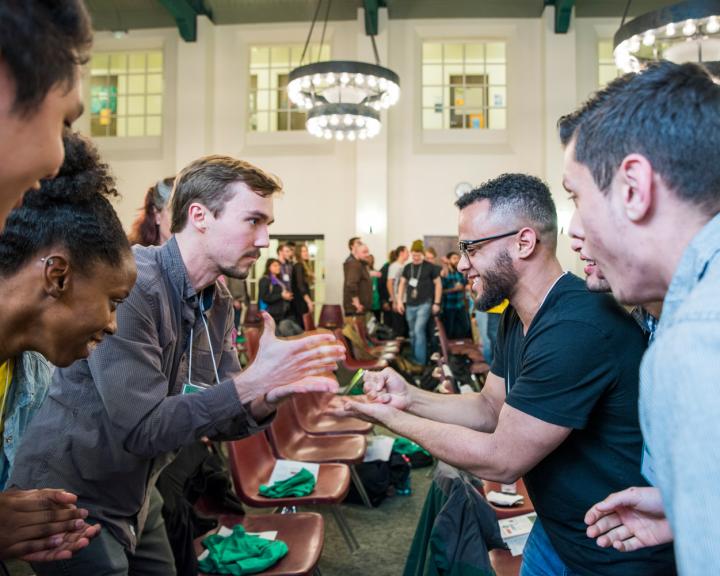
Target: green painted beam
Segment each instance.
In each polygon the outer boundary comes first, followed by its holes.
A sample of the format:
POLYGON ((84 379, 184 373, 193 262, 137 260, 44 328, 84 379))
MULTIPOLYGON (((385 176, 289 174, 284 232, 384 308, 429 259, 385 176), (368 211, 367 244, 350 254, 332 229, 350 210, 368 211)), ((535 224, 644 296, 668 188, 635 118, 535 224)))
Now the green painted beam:
POLYGON ((168 10, 175 20, 181 37, 187 42, 195 42, 197 39, 197 15, 207 15, 212 21, 212 12, 205 5, 204 0, 160 0, 161 4, 168 10))
POLYGON ((554 31, 558 34, 566 34, 569 28, 572 12, 576 0, 545 0, 545 5, 555 5, 555 18, 554 31))
POLYGON ((367 36, 374 36, 378 34, 378 16, 379 8, 383 7, 387 7, 387 0, 363 0, 363 5, 365 9, 365 28, 367 36))

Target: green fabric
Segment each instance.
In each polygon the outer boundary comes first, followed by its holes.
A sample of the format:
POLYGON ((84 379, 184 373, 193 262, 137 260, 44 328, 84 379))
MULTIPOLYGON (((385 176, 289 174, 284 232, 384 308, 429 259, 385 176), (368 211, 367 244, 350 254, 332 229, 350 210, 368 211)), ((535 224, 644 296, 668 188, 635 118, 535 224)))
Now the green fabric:
POLYGON ((380 294, 378 288, 378 277, 372 277, 372 301, 371 310, 380 310, 381 308, 380 294))
POLYGON ((414 454, 420 452, 430 456, 429 452, 417 444, 407 439, 402 437, 398 437, 394 442, 392 450, 400 454, 405 455, 409 455, 414 454))
POLYGON ((225 537, 215 534, 209 536, 203 540, 203 544, 210 553, 198 563, 199 570, 205 573, 238 575, 253 574, 264 571, 275 564, 288 553, 288 546, 282 541, 273 541, 255 536, 248 535, 242 525, 236 525, 233 529, 233 533, 225 537))
POLYGON ((312 473, 303 467, 297 474, 283 481, 276 482, 271 486, 261 485, 258 492, 263 496, 269 498, 278 498, 304 496, 309 495, 314 489, 316 481, 312 473))

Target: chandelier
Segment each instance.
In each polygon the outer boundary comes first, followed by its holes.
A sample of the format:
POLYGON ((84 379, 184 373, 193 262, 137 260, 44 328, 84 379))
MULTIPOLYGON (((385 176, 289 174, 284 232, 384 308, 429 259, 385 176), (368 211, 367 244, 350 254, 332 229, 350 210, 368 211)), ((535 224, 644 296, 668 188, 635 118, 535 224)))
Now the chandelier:
POLYGON ((688 0, 641 15, 626 23, 623 17, 623 23, 614 36, 614 58, 617 67, 625 72, 638 71, 649 62, 662 59, 678 63, 687 62, 700 62, 714 69, 720 59, 720 0, 688 0))
MULTIPOLYGON (((374 34, 370 35, 376 63, 349 61, 321 61, 303 65, 303 61, 306 54, 322 1, 318 0, 314 18, 305 45, 299 66, 289 73, 288 84, 288 97, 293 104, 307 111, 306 128, 311 135, 321 138, 353 141, 374 138, 381 130, 380 112, 396 104, 400 97, 399 78, 395 72, 380 65, 374 34)), ((331 0, 328 0, 321 40, 322 47, 331 0)))

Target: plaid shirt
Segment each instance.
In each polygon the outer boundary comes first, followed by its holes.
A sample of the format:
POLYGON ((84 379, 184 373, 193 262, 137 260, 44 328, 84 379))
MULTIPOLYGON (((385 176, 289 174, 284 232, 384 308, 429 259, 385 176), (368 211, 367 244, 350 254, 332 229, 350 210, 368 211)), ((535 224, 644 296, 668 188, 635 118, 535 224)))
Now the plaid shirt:
MULTIPOLYGON (((443 308, 447 310, 450 309, 460 309, 465 307, 465 290, 456 292, 446 293, 443 294, 443 308)), ((464 275, 456 270, 448 273, 446 277, 442 278, 442 286, 444 290, 455 288, 458 283, 461 283, 465 287, 466 281, 464 275)))

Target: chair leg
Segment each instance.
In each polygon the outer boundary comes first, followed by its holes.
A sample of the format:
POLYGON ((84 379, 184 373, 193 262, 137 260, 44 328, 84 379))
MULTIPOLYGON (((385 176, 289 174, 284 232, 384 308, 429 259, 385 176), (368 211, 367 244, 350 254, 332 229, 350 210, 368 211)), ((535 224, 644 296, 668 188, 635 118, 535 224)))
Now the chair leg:
POLYGON ((345 540, 350 552, 352 553, 359 549, 360 547, 339 505, 332 505, 330 509, 333 515, 342 535, 345 540))
POLYGON ((368 508, 372 509, 373 507, 368 495, 365 489, 361 479, 356 469, 356 465, 351 465, 350 468, 352 481, 358 491, 362 501, 368 508))

